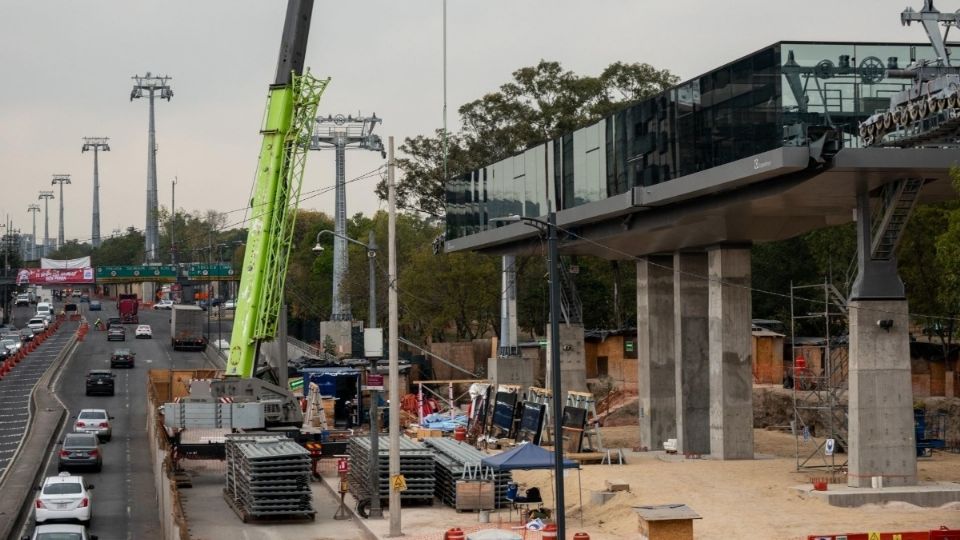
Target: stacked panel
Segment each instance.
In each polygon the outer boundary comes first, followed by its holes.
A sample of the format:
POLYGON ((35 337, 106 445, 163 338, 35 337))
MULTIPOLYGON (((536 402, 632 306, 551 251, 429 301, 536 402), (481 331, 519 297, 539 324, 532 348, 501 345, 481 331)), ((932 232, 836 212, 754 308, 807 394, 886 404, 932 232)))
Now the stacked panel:
POLYGON ((424 440, 424 444, 434 451, 436 466, 436 477, 435 496, 446 504, 453 507, 457 507, 457 482, 464 480, 487 480, 494 483, 495 497, 495 506, 500 507, 509 506, 506 496, 507 485, 512 481, 512 474, 508 471, 495 471, 490 468, 481 465, 481 460, 487 456, 469 444, 448 438, 429 438, 424 440))
POLYGON ((312 495, 310 484, 312 475, 310 454, 306 449, 286 437, 254 435, 227 435, 225 444, 226 466, 226 485, 224 491, 225 498, 245 521, 249 518, 258 519, 313 518, 315 513, 312 504, 312 495))
MULTIPOLYGON (((433 452, 416 442, 405 437, 400 437, 400 472, 405 478, 407 489, 401 493, 401 501, 432 502, 435 489, 433 452)), ((365 499, 371 496, 369 485, 369 473, 371 465, 370 446, 370 437, 353 437, 348 441, 347 450, 350 457, 349 490, 358 499, 365 499)), ((389 498, 389 459, 390 441, 388 437, 379 437, 378 442, 379 461, 376 465, 379 472, 379 494, 382 501, 389 498)))

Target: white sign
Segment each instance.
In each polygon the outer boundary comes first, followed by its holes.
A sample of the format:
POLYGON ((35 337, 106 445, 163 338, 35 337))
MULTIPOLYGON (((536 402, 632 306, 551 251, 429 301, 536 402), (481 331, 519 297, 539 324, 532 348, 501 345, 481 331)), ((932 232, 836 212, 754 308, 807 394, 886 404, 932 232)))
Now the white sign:
POLYGON ((830 438, 825 440, 825 456, 833 456, 835 449, 835 439, 830 438))

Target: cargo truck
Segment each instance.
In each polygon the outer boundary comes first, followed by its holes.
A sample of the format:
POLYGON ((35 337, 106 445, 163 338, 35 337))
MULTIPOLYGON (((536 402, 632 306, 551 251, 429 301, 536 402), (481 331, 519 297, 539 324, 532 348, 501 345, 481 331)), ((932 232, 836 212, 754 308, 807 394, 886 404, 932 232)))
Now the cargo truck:
POLYGON ((207 315, 200 307, 193 305, 174 305, 171 314, 171 343, 174 350, 188 350, 201 351, 206 348, 207 341, 203 331, 203 326, 207 315))
POLYGON ((139 299, 136 294, 119 294, 117 302, 118 314, 124 324, 139 324, 138 313, 139 299))

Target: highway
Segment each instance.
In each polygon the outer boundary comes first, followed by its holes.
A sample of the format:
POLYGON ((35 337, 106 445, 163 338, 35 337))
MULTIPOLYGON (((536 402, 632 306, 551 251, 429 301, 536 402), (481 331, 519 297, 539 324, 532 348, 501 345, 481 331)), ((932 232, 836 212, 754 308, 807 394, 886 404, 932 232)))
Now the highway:
MULTIPOLYGON (((64 368, 56 384, 56 393, 73 416, 82 408, 105 408, 112 416, 113 439, 103 444, 104 464, 102 473, 79 472, 95 486, 93 493, 93 518, 90 532, 102 540, 159 538, 160 534, 153 475, 149 462, 149 443, 146 432, 147 370, 154 368, 198 369, 211 367, 201 352, 173 352, 169 339, 169 311, 141 310, 141 324, 151 324, 154 338, 137 340, 133 336, 135 325, 127 325, 127 341, 107 342, 105 332, 91 331, 64 368), (109 356, 112 349, 127 346, 136 353, 136 367, 132 369, 116 369, 116 392, 114 396, 85 396, 85 373, 92 368, 109 368, 109 356)), ((98 316, 104 319, 115 314, 115 303, 104 299, 102 312, 87 314, 92 323, 98 316)), ((52 458, 47 466, 47 475, 56 475, 56 461, 52 458)), ((69 418, 65 429, 72 429, 73 420, 69 418)))
MULTIPOLYGON (((0 381, 0 476, 2 476, 22 439, 28 419, 30 396, 33 388, 42 375, 62 350, 77 327, 77 323, 64 323, 57 332, 50 337, 37 349, 32 352, 0 381)), ((36 310, 32 307, 15 307, 12 323, 18 328, 22 328, 36 310)))

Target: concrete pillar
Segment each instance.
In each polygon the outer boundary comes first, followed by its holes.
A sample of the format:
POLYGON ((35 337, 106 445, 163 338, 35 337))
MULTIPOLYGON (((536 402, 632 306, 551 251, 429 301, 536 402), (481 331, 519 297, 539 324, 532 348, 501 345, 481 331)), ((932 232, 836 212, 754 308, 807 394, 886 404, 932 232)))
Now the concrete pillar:
POLYGON ((496 389, 502 384, 515 385, 519 385, 523 387, 524 391, 535 383, 535 361, 519 356, 500 356, 502 357, 489 358, 487 364, 487 379, 491 381, 492 385, 496 389))
POLYGON ((710 393, 710 443, 711 455, 720 459, 752 459, 754 455, 752 396, 751 292, 751 271, 750 248, 720 246, 708 249, 708 264, 710 281, 708 285, 710 393))
POLYGON ((648 256, 637 262, 637 329, 639 417, 641 445, 651 450, 659 450, 667 439, 676 438, 677 430, 674 341, 674 279, 672 267, 673 261, 671 256, 648 256))
POLYGON ((676 367, 675 372, 678 451, 684 452, 710 454, 710 398, 708 314, 708 269, 706 252, 698 253, 676 253, 673 258, 674 329, 676 367))
POLYGON ((850 325, 848 451, 848 485, 852 487, 870 487, 872 476, 883 476, 883 486, 916 485, 917 479, 914 424, 912 410, 913 399, 911 381, 907 305, 906 300, 868 300, 860 299, 849 302, 849 317, 850 325))
MULTIPOLYGON (((559 338, 561 373, 561 394, 566 400, 566 392, 570 390, 577 391, 587 391, 586 380, 584 343, 584 329, 582 324, 566 324, 562 322, 559 324, 560 334, 559 338)), ((550 348, 553 344, 553 340, 550 334, 550 326, 547 325, 546 387, 551 389, 552 369, 550 362, 551 355, 550 348)))

